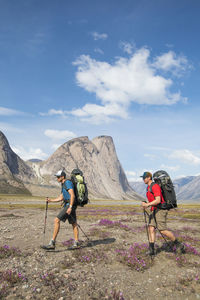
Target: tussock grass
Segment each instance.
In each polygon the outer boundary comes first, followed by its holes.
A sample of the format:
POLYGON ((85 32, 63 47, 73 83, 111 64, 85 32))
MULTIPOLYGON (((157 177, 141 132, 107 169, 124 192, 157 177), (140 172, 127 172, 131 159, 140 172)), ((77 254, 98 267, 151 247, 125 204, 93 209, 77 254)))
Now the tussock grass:
POLYGON ((181 217, 188 219, 200 219, 200 212, 199 214, 195 214, 187 213, 189 214, 185 214, 181 217))

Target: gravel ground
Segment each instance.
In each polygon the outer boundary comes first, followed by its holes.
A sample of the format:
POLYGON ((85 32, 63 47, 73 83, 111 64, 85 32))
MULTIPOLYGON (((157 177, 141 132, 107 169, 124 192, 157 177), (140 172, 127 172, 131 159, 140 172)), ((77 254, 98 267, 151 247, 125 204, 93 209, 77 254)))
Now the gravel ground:
POLYGON ((45 238, 43 234, 45 210, 40 208, 7 208, 1 202, 0 211, 0 299, 56 299, 61 300, 70 299, 74 300, 81 299, 108 299, 112 300, 135 299, 200 299, 200 237, 199 232, 200 226, 200 206, 192 206, 182 207, 176 211, 170 212, 168 225, 183 241, 186 245, 186 254, 173 253, 163 245, 164 242, 157 233, 157 254, 153 260, 146 255, 147 239, 142 210, 138 207, 127 205, 112 205, 88 205, 84 208, 79 208, 77 212, 79 223, 81 227, 90 239, 90 244, 80 230, 81 248, 74 250, 68 250, 73 236, 71 225, 62 223, 55 250, 48 253, 39 247, 44 243, 48 243, 52 234, 54 218, 60 209, 55 206, 48 210, 47 224, 45 238))

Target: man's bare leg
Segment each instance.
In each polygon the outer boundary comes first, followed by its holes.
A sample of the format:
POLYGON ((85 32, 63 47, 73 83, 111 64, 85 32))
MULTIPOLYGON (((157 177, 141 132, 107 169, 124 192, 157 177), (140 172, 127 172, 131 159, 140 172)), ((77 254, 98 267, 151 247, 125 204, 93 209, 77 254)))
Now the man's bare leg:
POLYGON ((151 243, 155 243, 155 235, 156 237, 155 231, 155 227, 150 225, 149 226, 148 228, 149 232, 149 242, 151 243))
POLYGON ((59 232, 60 228, 60 220, 56 217, 54 221, 54 226, 53 239, 52 237, 53 241, 56 241, 56 238, 59 232))
POLYGON ((155 254, 154 251, 154 247, 156 234, 155 231, 155 227, 151 225, 148 226, 149 238, 149 252, 148 252, 151 256, 155 254))
POLYGON ((75 224, 72 224, 74 236, 74 240, 78 242, 79 236, 79 232, 77 223, 73 223, 75 224))
POLYGON ((172 241, 174 242, 176 239, 174 235, 171 231, 167 230, 163 230, 160 232, 172 241))

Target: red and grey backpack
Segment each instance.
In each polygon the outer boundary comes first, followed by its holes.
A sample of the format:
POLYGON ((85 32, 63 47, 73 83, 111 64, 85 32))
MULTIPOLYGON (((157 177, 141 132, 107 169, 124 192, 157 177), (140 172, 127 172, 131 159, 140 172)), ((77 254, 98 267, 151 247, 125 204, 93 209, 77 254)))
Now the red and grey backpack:
POLYGON ((151 192, 153 194, 152 188, 154 184, 158 184, 161 188, 162 194, 165 202, 158 205, 157 206, 159 209, 168 210, 172 209, 177 207, 177 201, 175 192, 173 184, 171 179, 167 172, 162 170, 158 170, 160 171, 156 171, 153 175, 153 178, 154 182, 150 185, 149 192, 151 192))

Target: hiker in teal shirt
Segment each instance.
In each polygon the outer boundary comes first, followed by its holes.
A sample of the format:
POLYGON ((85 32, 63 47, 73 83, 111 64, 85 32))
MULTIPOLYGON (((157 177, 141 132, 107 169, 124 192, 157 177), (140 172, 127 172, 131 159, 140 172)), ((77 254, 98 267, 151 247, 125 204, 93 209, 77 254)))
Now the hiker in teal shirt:
POLYGON ((45 249, 51 249, 51 250, 55 249, 55 245, 57 236, 59 232, 60 226, 60 221, 64 222, 68 219, 69 224, 72 224, 74 236, 74 242, 73 247, 76 248, 79 244, 78 239, 78 235, 79 235, 77 222, 76 213, 76 209, 77 207, 75 203, 75 196, 73 183, 69 180, 66 179, 66 174, 62 169, 55 174, 56 178, 57 176, 57 181, 62 184, 61 185, 62 187, 61 191, 61 195, 57 198, 53 199, 47 198, 46 201, 51 202, 58 202, 63 201, 64 206, 60 212, 55 219, 53 236, 50 242, 47 246, 44 246, 45 249))

